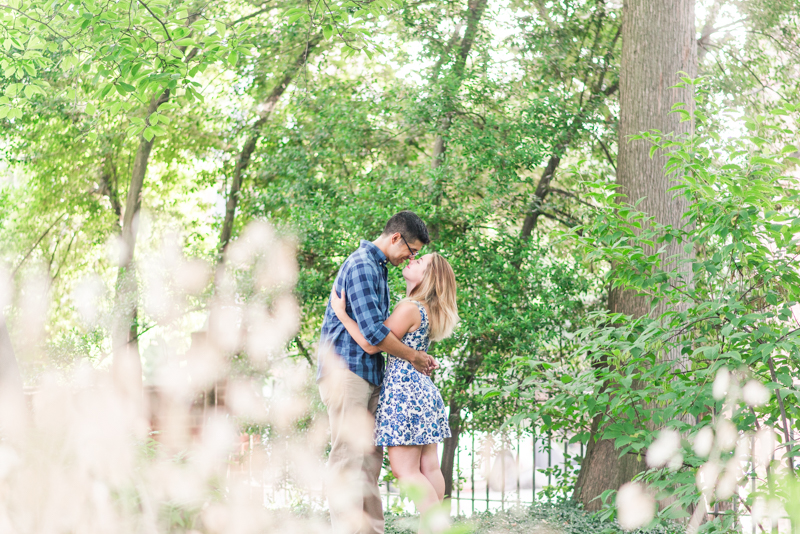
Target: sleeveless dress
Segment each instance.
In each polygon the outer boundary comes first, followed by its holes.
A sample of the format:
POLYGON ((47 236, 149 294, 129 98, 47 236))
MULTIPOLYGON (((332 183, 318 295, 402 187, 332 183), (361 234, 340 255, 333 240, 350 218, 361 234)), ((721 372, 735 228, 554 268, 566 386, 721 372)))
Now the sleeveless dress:
MULTIPOLYGON (((376 412, 375 446, 423 445, 438 443, 451 436, 444 404, 441 394, 430 378, 417 371, 408 361, 389 355, 387 367, 376 412)), ((430 344, 428 333, 429 323, 426 311, 421 303, 414 301, 418 306, 421 317, 419 329, 405 334, 401 342, 416 350, 427 351, 430 344)))

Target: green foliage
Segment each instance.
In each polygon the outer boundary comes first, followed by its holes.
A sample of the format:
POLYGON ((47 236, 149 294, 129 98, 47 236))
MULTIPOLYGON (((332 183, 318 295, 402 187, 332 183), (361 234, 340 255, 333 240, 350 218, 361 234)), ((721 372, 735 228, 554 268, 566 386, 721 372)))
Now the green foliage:
MULTIPOLYGON (((569 502, 558 503, 538 503, 528 508, 514 508, 508 511, 491 513, 477 513, 470 518, 461 517, 457 519, 456 525, 465 527, 475 534, 487 534, 502 532, 511 534, 533 532, 543 532, 563 534, 616 534, 624 531, 612 521, 605 521, 569 502)), ((417 531, 417 526, 413 518, 403 515, 386 515, 386 534, 409 534, 417 531)), ((676 534, 684 532, 683 525, 668 522, 651 528, 635 530, 635 534, 676 534)))
MULTIPOLYGON (((711 91, 698 101, 698 134, 685 140, 650 131, 639 140, 669 153, 666 165, 681 181, 675 192, 692 200, 684 228, 660 228, 630 205, 620 208, 614 186, 621 9, 606 1, 489 3, 465 58, 466 3, 373 1, 255 4, 245 1, 206 4, 183 1, 54 4, 35 0, 15 0, 0 9, 0 165, 0 232, 4 261, 18 279, 42 270, 51 290, 45 361, 28 364, 33 376, 50 361, 68 367, 80 356, 101 363, 109 352, 108 323, 84 325, 71 296, 93 274, 110 290, 116 275, 113 248, 140 138, 155 140, 142 196, 145 215, 136 254, 153 251, 164 236, 176 231, 188 256, 214 258, 229 183, 241 152, 277 83, 290 87, 274 106, 245 170, 233 232, 235 242, 248 222, 266 218, 296 238, 300 273, 296 292, 303 309, 299 335, 287 344, 289 354, 312 361, 324 304, 339 264, 364 239, 374 238, 390 215, 400 209, 415 209, 436 232, 433 248, 448 256, 458 276, 461 323, 453 337, 432 349, 444 364, 435 380, 467 429, 496 430, 533 420, 537 430, 587 443, 592 418, 602 417, 604 432, 625 452, 644 454, 661 426, 672 426, 691 438, 700 427, 713 424, 724 403, 711 395, 712 381, 722 366, 773 390, 771 403, 751 410, 737 403, 732 419, 742 432, 758 421, 781 429, 780 394, 791 420, 797 420, 797 336, 790 322, 799 286, 795 271, 798 202, 794 182, 797 109, 790 104, 775 109, 774 96, 797 103, 796 5, 782 1, 737 3, 747 31, 743 35, 714 34, 701 70, 711 91), (667 315, 633 320, 602 311, 609 288, 636 291, 673 307, 667 315), (691 264, 675 269, 658 250, 673 239, 696 251, 691 264), (576 172, 557 172, 541 197, 535 196, 545 165, 555 156, 576 172), (302 49, 322 39, 294 78, 283 81, 302 49), (522 239, 520 228, 533 210, 542 215, 530 239, 522 239), (742 107, 750 116, 732 125, 720 102, 742 107), (432 169, 433 144, 438 135, 446 149, 440 165, 432 169), (151 114, 146 108, 167 90, 170 98, 151 114), (664 356, 680 353, 679 365, 664 356)), ((685 442, 683 469, 652 471, 646 478, 659 492, 678 496, 664 516, 697 499, 693 472, 703 461, 685 442)), ((555 473, 554 493, 568 494, 575 472, 555 473)), ((158 328, 142 334, 144 353, 157 342, 158 328)), ((394 297, 402 295, 402 278, 394 269, 390 275, 394 297)), ((138 319, 144 330, 154 323, 141 306, 138 319)), ((205 314, 207 294, 194 301, 198 316, 205 314)), ((249 299, 247 275, 240 276, 241 292, 249 299)))
MULTIPOLYGON (((680 466, 650 470, 643 476, 658 493, 658 499, 674 499, 659 511, 660 517, 679 517, 700 498, 694 476, 706 459, 690 446, 702 427, 716 427, 725 413, 742 433, 764 424, 776 428, 779 440, 796 455, 796 445, 783 437, 792 435, 800 393, 792 379, 800 370, 800 329, 791 309, 798 303, 800 281, 796 266, 800 228, 800 196, 791 173, 799 161, 790 155, 797 147, 783 145, 781 139, 789 133, 786 120, 797 118, 795 106, 788 103, 771 115, 742 120, 747 133, 727 140, 704 128, 702 117, 696 117, 700 133, 680 138, 651 130, 632 142, 650 142, 666 154, 666 170, 675 180, 674 194, 686 196, 690 203, 681 228, 661 226, 635 209, 634 199, 620 199, 613 185, 593 181, 593 200, 602 206, 591 220, 569 237, 583 250, 585 262, 608 262, 608 285, 647 296, 653 304, 666 301, 668 311, 656 317, 635 318, 603 311, 592 313, 592 324, 577 332, 579 349, 572 358, 576 367, 562 366, 554 372, 533 370, 526 380, 535 380, 550 393, 547 402, 534 407, 528 416, 545 422, 545 428, 596 423, 602 430, 596 438, 613 439, 619 453, 643 455, 661 428, 675 428, 685 437, 680 466), (729 368, 742 383, 755 379, 773 394, 763 405, 737 393, 736 386, 715 395, 711 387, 720 369, 729 368), (685 266, 664 257, 663 244, 675 240, 695 253, 685 266), (562 373, 576 373, 569 383, 553 379, 562 373)), ((732 444, 711 461, 723 464, 734 455, 732 444)), ((750 494, 745 503, 752 507, 756 495, 750 494)), ((721 502, 731 496, 717 494, 721 502)))
MULTIPOLYGON (((179 93, 190 101, 202 98, 197 90, 202 84, 192 79, 211 65, 223 61, 234 63, 239 54, 248 54, 246 28, 229 29, 223 21, 206 17, 202 5, 192 2, 129 2, 102 4, 92 2, 60 4, 16 0, 3 8, 0 38, 6 53, 2 61, 3 77, 0 118, 21 119, 26 108, 32 112, 64 102, 76 113, 81 112, 92 118, 98 110, 110 116, 133 113, 165 91, 179 93)), ((170 118, 164 113, 177 107, 176 103, 165 103, 149 117, 131 117, 130 133, 150 138, 163 134, 170 118)))

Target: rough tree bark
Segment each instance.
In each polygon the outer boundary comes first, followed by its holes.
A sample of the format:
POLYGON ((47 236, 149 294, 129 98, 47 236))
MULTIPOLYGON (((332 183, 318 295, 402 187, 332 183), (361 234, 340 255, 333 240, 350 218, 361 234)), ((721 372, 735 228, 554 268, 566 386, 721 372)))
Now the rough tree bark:
POLYGON ((262 129, 268 122, 271 115, 288 86, 306 62, 311 51, 320 43, 322 36, 317 34, 309 40, 301 53, 288 67, 281 78, 258 109, 258 118, 249 129, 249 134, 237 158, 227 199, 225 217, 220 235, 219 254, 220 259, 231 238, 235 216, 243 179, 243 174, 250 162, 252 155, 261 136, 262 129))
POLYGON ((459 391, 467 391, 475 379, 477 371, 483 362, 484 357, 482 352, 473 349, 473 353, 462 370, 455 370, 458 374, 448 402, 449 412, 448 421, 451 431, 451 437, 444 440, 443 447, 441 468, 445 482, 445 498, 451 498, 454 485, 455 454, 457 450, 463 421, 461 414, 463 405, 459 399, 460 395, 459 391))
MULTIPOLYGON (((657 223, 680 226, 688 204, 684 198, 676 198, 666 190, 672 186, 672 177, 665 175, 663 153, 649 158, 649 144, 644 141, 627 142, 629 136, 650 129, 657 129, 663 132, 685 133, 691 131, 692 122, 680 123, 680 115, 670 113, 673 104, 683 102, 689 110, 693 104, 693 96, 690 90, 669 88, 679 82, 679 70, 695 77, 697 66, 697 43, 695 37, 695 17, 694 0, 625 0, 623 8, 623 40, 620 79, 620 115, 617 181, 630 204, 644 198, 638 208, 656 219, 657 223)), ((644 468, 633 454, 620 458, 611 441, 595 439, 602 430, 602 419, 593 420, 592 434, 576 485, 574 497, 588 510, 597 510, 602 505, 597 497, 605 490, 618 488, 644 468)), ((649 300, 629 291, 612 291, 609 297, 609 311, 640 317, 651 312, 649 300)), ((681 244, 673 241, 664 252, 664 257, 673 257, 673 263, 688 256, 681 244)), ((656 316, 665 311, 657 307, 652 313, 656 316)))
MULTIPOLYGON (((112 328, 113 373, 120 386, 134 398, 142 389, 142 368, 138 345, 138 329, 136 321, 138 294, 133 263, 138 223, 138 217, 141 207, 141 195, 151 152, 156 140, 155 136, 148 140, 140 135, 139 144, 134 159, 121 227, 121 246, 114 309, 114 324, 112 328)), ((147 118, 156 111, 160 105, 168 101, 171 93, 167 88, 160 96, 152 98, 147 110, 147 118)))

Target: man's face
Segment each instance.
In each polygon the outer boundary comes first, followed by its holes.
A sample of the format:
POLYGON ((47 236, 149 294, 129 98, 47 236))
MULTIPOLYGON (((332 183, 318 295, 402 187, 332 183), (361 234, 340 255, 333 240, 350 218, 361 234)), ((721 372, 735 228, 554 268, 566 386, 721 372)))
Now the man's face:
POLYGON ((392 234, 391 243, 387 256, 388 261, 394 266, 398 266, 407 260, 411 259, 422 249, 423 245, 419 240, 408 241, 399 233, 392 234))

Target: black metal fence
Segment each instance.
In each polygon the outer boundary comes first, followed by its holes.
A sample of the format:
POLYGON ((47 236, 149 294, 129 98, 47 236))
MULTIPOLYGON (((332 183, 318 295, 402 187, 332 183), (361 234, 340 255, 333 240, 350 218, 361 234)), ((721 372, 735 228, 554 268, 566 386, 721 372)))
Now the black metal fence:
MULTIPOLYGON (((451 511, 457 515, 471 515, 477 512, 504 510, 514 506, 527 506, 535 502, 553 500, 566 492, 585 450, 582 443, 569 443, 569 436, 555 436, 537 433, 535 428, 527 429, 510 429, 503 432, 462 432, 455 459, 454 488, 451 503, 451 511)), ((398 511, 412 511, 413 507, 407 500, 402 500, 398 488, 388 479, 381 487, 387 509, 398 511)))

